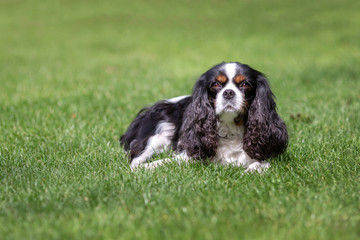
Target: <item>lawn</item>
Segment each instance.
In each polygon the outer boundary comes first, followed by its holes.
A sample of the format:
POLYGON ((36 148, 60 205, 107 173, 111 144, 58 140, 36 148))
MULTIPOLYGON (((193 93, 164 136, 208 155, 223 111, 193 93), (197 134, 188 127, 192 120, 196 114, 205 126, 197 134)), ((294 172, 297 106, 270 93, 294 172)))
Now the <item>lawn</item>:
POLYGON ((0 0, 0 235, 2 239, 314 239, 360 239, 360 44, 360 0, 303 1, 267 0, 245 1, 157 1, 153 0, 131 1, 60 0, 44 1, 0 0), (191 93, 191 89, 197 77, 209 68, 222 61, 239 61, 250 65, 266 74, 277 98, 278 110, 288 127, 290 138, 289 147, 283 155, 270 160, 272 166, 265 174, 244 174, 241 168, 197 164, 164 166, 152 171, 131 172, 118 140, 140 108, 158 100, 191 93))

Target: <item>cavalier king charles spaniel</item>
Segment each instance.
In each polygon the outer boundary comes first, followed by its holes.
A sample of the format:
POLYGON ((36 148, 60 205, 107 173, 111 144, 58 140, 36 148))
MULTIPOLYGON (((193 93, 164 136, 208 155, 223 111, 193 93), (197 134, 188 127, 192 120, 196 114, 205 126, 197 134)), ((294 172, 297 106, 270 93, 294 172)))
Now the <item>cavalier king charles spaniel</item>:
POLYGON ((130 166, 132 170, 138 167, 143 167, 151 169, 167 162, 180 161, 186 162, 208 160, 219 164, 241 166, 245 168, 247 172, 261 172, 270 166, 266 159, 279 155, 286 149, 288 141, 288 135, 286 126, 276 111, 276 105, 273 94, 266 78, 263 74, 247 65, 236 62, 217 64, 199 77, 194 86, 192 95, 173 98, 168 100, 160 101, 151 106, 140 111, 127 130, 120 138, 120 143, 128 154, 130 158, 130 166), (157 153, 169 148, 174 151, 174 156, 170 159, 164 159, 145 164, 155 152, 157 153))

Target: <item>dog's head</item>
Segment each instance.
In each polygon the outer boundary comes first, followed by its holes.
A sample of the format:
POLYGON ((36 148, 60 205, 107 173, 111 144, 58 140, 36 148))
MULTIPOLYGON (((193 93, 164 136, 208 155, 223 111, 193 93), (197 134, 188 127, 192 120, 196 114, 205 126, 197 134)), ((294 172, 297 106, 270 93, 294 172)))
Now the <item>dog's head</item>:
POLYGON ((277 113, 273 94, 266 78, 263 74, 247 65, 235 62, 230 63, 221 63, 211 68, 200 77, 195 84, 192 96, 192 102, 186 110, 184 117, 184 122, 179 142, 188 155, 195 158, 205 158, 214 156, 216 152, 218 138, 217 125, 218 121, 225 115, 239 127, 243 127, 245 130, 243 142, 243 148, 250 157, 259 160, 264 160, 270 157, 275 156, 283 152, 287 145, 288 137, 286 126, 277 113))

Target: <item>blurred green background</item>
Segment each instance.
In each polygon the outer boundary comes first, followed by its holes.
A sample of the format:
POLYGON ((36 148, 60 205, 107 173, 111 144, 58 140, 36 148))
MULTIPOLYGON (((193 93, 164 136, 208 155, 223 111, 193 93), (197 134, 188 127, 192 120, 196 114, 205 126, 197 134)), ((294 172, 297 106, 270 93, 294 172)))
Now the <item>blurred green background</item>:
POLYGON ((360 0, 301 1, 267 0, 215 1, 177 1, 147 0, 135 1, 55 0, 45 1, 0 0, 0 235, 8 239, 70 238, 175 239, 193 238, 216 239, 340 239, 357 239, 359 235, 359 170, 360 46, 360 0), (267 75, 277 99, 279 112, 288 126, 291 140, 287 152, 282 156, 272 160, 272 167, 266 175, 243 176, 238 169, 210 166, 187 166, 159 169, 156 173, 142 172, 134 174, 129 171, 125 154, 119 147, 118 140, 139 109, 160 99, 189 94, 197 77, 214 65, 223 61, 237 61, 248 64, 267 75))

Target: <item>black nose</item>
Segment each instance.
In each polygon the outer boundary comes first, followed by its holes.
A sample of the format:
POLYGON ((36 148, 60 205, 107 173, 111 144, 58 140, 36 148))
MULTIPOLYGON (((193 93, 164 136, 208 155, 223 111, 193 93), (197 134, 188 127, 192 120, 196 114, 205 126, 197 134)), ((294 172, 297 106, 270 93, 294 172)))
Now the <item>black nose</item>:
POLYGON ((228 89, 224 91, 223 94, 224 98, 227 99, 231 99, 235 96, 235 92, 232 90, 230 89, 228 89))

